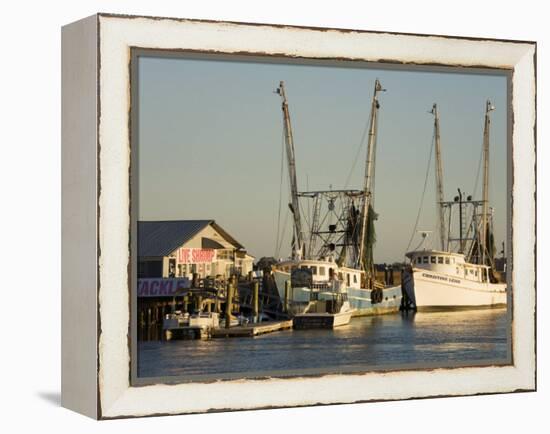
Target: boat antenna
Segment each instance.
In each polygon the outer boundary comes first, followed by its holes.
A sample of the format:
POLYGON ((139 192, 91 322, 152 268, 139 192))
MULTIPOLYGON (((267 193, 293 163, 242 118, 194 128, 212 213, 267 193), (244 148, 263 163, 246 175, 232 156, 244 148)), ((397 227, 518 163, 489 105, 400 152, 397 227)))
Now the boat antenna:
POLYGON ((304 254, 304 236, 302 230, 298 193, 296 171, 294 144, 287 98, 285 91, 284 82, 280 81, 279 87, 274 91, 281 96, 285 138, 288 172, 290 181, 291 199, 289 206, 294 219, 294 235, 292 245, 292 259, 301 259, 304 254))
POLYGON ((424 245, 424 249, 426 250, 426 245, 425 245, 427 241, 429 236, 432 232, 433 231, 427 230, 417 230, 416 232, 421 234, 421 240, 420 244, 413 250, 419 250, 422 245, 424 245))

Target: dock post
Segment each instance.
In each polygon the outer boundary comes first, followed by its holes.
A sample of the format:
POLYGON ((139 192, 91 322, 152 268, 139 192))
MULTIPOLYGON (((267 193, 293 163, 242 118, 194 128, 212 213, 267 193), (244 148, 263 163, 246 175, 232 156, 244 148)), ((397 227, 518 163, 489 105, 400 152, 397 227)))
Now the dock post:
POLYGON ((253 316, 253 320, 255 323, 260 321, 259 320, 259 282, 254 280, 253 285, 253 296, 252 303, 253 313, 252 311, 253 316))
POLYGON ((146 325, 145 316, 145 313, 143 309, 141 310, 140 311, 140 325, 143 329, 146 325))
POLYGON ((241 303, 238 284, 239 283, 238 278, 236 274, 232 274, 231 280, 233 287, 233 292, 232 307, 240 310, 240 303, 241 303), (237 298, 238 302, 238 303, 235 302, 235 298, 237 298))
POLYGON ((231 280, 230 280, 227 286, 226 303, 226 307, 225 312, 226 320, 225 327, 228 328, 230 327, 232 306, 233 293, 234 293, 233 281, 231 280))
POLYGON ((189 296, 187 295, 185 295, 183 299, 183 312, 189 312, 189 296))
POLYGON ((289 304, 291 288, 291 282, 290 280, 286 280, 285 283, 284 302, 284 309, 285 313, 288 313, 289 311, 289 304))

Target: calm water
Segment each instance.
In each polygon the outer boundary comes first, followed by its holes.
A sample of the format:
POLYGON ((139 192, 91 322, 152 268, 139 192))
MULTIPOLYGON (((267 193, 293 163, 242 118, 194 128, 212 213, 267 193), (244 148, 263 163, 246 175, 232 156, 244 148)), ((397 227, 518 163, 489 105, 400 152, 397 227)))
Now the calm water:
POLYGON ((284 331, 251 338, 231 338, 227 339, 180 341, 153 341, 139 342, 138 353, 138 377, 213 375, 217 377, 252 376, 267 375, 266 370, 273 375, 309 373, 352 371, 384 368, 450 366, 456 364, 469 365, 507 362, 509 348, 507 334, 509 324, 506 309, 494 310, 383 315, 375 317, 354 318, 349 325, 330 330, 284 331))

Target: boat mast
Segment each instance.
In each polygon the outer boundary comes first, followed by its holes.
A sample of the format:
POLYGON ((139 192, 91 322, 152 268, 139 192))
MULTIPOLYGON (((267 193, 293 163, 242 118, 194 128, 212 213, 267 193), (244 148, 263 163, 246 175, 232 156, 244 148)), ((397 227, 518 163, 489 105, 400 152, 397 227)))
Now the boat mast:
POLYGON ((481 239, 479 243, 481 255, 481 264, 486 265, 487 260, 486 255, 488 253, 487 242, 488 209, 489 197, 489 156, 490 134, 490 112, 496 109, 495 108, 488 99, 486 105, 485 120, 484 124, 483 147, 483 205, 481 228, 481 239))
MULTIPOLYGON (((369 208, 373 200, 372 184, 374 172, 374 160, 376 141, 377 129, 378 111, 380 106, 377 97, 378 92, 385 91, 382 87, 380 81, 376 78, 371 108, 370 121, 368 137, 367 153, 366 162, 364 184, 364 192, 361 230, 359 256, 359 269, 365 269, 364 252, 367 231, 367 227, 369 208)), ((368 275, 368 270, 364 270, 366 271, 368 275)))
POLYGON ((441 251, 446 251, 445 240, 444 211, 443 204, 444 200, 443 185, 443 175, 440 138, 439 120, 439 116, 437 108, 437 104, 434 103, 431 112, 434 116, 434 125, 435 147, 435 169, 437 201, 438 219, 438 224, 440 236, 441 251))
POLYGON ((282 98, 282 106, 286 149, 288 173, 290 181, 291 197, 291 202, 289 206, 293 215, 294 221, 294 241, 292 247, 292 259, 299 259, 302 257, 304 244, 303 243, 304 238, 302 230, 298 194, 293 137, 288 105, 283 81, 281 81, 276 91, 282 98))

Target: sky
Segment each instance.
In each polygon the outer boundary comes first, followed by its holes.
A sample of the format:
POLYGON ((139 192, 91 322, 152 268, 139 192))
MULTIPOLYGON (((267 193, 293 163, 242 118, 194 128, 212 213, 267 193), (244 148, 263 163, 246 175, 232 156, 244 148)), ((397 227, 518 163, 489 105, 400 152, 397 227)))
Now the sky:
MULTIPOLYGON (((439 106, 445 200, 452 200, 458 188, 481 200, 481 175, 477 191, 473 192, 481 154, 485 103, 489 98, 496 109, 491 115, 490 205, 495 209, 494 225, 498 252, 506 234, 506 184, 507 84, 505 75, 430 72, 414 70, 383 70, 340 63, 318 66, 299 64, 161 57, 140 57, 138 68, 138 168, 139 220, 213 219, 242 244, 256 258, 275 255, 278 223, 286 228, 279 257, 290 255, 291 219, 286 205, 289 201, 287 168, 285 163, 282 184, 283 210, 279 220, 283 126, 280 98, 274 91, 282 79, 285 83, 294 137, 298 186, 300 191, 325 189, 362 188, 367 144, 360 141, 369 118, 375 78, 379 79, 386 91, 379 94, 380 105, 376 157, 375 207, 377 212, 375 262, 401 261, 414 230, 425 180, 433 134, 433 116, 428 113, 434 102, 439 106)), ((434 163, 432 156, 427 186, 417 230, 436 230, 434 163)), ((418 246, 420 235, 415 233, 411 248, 418 246)), ((436 247, 436 233, 431 236, 436 247)))

